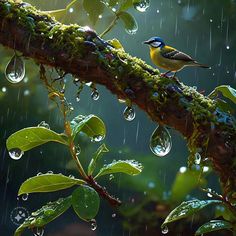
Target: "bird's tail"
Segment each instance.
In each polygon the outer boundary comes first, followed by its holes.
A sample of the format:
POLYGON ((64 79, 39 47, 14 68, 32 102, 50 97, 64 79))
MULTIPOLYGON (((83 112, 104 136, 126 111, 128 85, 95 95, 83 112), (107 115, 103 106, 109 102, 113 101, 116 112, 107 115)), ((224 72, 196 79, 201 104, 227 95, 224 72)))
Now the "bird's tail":
POLYGON ((193 61, 192 66, 195 66, 203 68, 211 68, 207 65, 203 64, 196 62, 198 61, 193 61))

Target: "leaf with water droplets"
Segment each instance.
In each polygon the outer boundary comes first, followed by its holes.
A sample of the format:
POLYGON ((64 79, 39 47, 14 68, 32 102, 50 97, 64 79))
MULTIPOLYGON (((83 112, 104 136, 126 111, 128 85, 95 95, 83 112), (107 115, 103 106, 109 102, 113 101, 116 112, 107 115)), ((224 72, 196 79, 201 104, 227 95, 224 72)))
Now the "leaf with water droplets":
POLYGON ((119 16, 122 21, 127 32, 127 33, 131 34, 135 34, 136 33, 138 29, 138 25, 135 19, 132 15, 127 12, 122 12, 124 11, 120 12, 119 11, 119 16))
POLYGON ((211 98, 215 98, 215 97, 219 91, 220 92, 221 92, 223 96, 229 99, 234 103, 236 104, 236 90, 230 86, 228 85, 222 85, 217 87, 207 96, 211 98))
POLYGON ((22 58, 15 54, 11 59, 7 65, 5 71, 5 75, 8 81, 12 83, 18 83, 22 81, 25 75, 25 65, 23 60, 22 59, 22 58))
POLYGON ((88 175, 92 175, 96 167, 96 165, 97 161, 101 158, 104 153, 109 152, 109 151, 105 144, 102 144, 97 150, 94 154, 92 158, 88 167, 88 175))
POLYGON ((86 183, 82 180, 68 177, 61 174, 44 174, 36 176, 35 176, 26 180, 27 181, 23 182, 18 192, 18 196, 27 193, 46 192, 53 192, 72 187, 72 186, 77 185, 83 184, 86 183))
POLYGON ((163 224, 162 223, 162 228, 166 226, 168 223, 176 221, 180 219, 185 218, 194 214, 200 210, 204 208, 209 205, 214 204, 218 204, 222 203, 221 201, 217 200, 201 200, 196 199, 184 202, 183 202, 177 207, 172 211, 170 213, 166 218, 163 224))
POLYGON ((222 220, 211 220, 211 221, 206 223, 200 227, 198 229, 195 233, 196 236, 198 235, 202 235, 206 233, 213 232, 215 231, 228 229, 229 230, 233 229, 233 225, 229 222, 222 220))
POLYGON ((61 198, 56 201, 47 203, 46 205, 34 212, 32 212, 30 216, 26 219, 22 225, 18 227, 14 234, 14 236, 18 236, 22 235, 22 234, 26 228, 32 229, 37 228, 41 228, 58 217, 66 211, 71 205, 71 196, 65 198, 61 198))
POLYGON ((66 134, 59 134, 53 131, 43 127, 29 127, 18 131, 14 133, 8 138, 6 142, 7 148, 9 151, 13 149, 19 149, 24 152, 29 150, 35 147, 39 146, 48 142, 57 142, 66 145, 68 145, 67 136, 64 135, 66 134))
POLYGON ((74 190, 74 191, 72 195, 72 205, 74 209, 74 210, 79 217, 84 220, 90 220, 94 218, 97 214, 99 209, 100 203, 100 199, 98 194, 93 188, 86 186, 81 186, 74 190))
POLYGON ((143 168, 143 166, 139 163, 137 161, 131 160, 117 160, 119 161, 115 161, 107 165, 100 169, 99 173, 97 174, 95 178, 105 175, 107 175, 117 173, 124 173, 130 175, 137 175, 141 173, 143 168))
POLYGON ((89 18, 93 25, 95 25, 97 21, 98 20, 100 15, 102 15, 105 6, 103 2, 99 0, 92 0, 94 1, 88 0, 84 0, 83 2, 83 6, 89 17, 89 18))
POLYGON ((85 134, 89 137, 95 141, 96 138, 100 137, 99 140, 100 141, 105 138, 106 132, 106 128, 104 122, 98 117, 94 115, 82 116, 81 115, 76 117, 71 121, 72 136, 74 140, 77 134, 81 132, 85 134))

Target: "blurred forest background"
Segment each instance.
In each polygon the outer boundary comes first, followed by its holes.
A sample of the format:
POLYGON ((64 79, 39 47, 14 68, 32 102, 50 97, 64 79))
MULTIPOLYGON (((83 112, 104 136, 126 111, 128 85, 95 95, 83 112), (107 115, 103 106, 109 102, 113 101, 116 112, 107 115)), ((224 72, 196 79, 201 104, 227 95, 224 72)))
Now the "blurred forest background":
MULTIPOLYGON (((136 118, 131 122, 126 121, 123 117, 124 104, 120 104, 117 99, 102 87, 97 86, 101 97, 96 102, 91 99, 91 91, 88 86, 82 92, 80 102, 76 102, 76 89, 71 80, 71 76, 66 76, 68 84, 66 94, 68 101, 72 103, 74 108, 73 115, 84 114, 82 115, 94 114, 103 119, 107 128, 107 135, 104 141, 110 150, 104 157, 105 162, 115 159, 135 159, 144 164, 144 172, 136 177, 117 175, 111 178, 104 177, 102 181, 110 191, 122 200, 124 204, 122 213, 113 209, 104 201, 99 212, 96 231, 92 231, 89 224, 81 222, 71 210, 47 226, 45 236, 114 235, 139 235, 143 234, 158 235, 161 231, 159 218, 164 219, 167 213, 181 201, 183 196, 187 198, 205 196, 202 192, 195 190, 187 194, 183 185, 179 185, 177 197, 170 192, 181 167, 187 166, 188 151, 185 140, 174 130, 170 129, 173 145, 170 154, 163 158, 159 158, 153 155, 149 148, 149 142, 150 136, 156 126, 145 113, 136 108, 136 118), (158 206, 161 201, 162 205, 158 206)), ((135 16, 139 27, 136 34, 128 34, 120 21, 104 39, 118 38, 127 52, 134 56, 139 57, 152 65, 149 56, 149 50, 142 42, 153 36, 160 36, 169 44, 190 55, 200 62, 211 66, 210 70, 190 68, 185 69, 177 75, 181 81, 190 86, 195 86, 198 91, 204 91, 208 95, 217 85, 228 84, 236 88, 236 0, 220 0, 151 0, 149 9, 142 13, 130 8, 131 13, 135 16)), ((57 199, 57 195, 61 197, 61 193, 45 194, 31 194, 27 201, 17 200, 17 192, 20 185, 24 180, 40 172, 45 173, 49 171, 56 173, 70 174, 77 175, 67 152, 59 145, 47 144, 26 153, 20 161, 14 161, 10 159, 5 147, 6 138, 14 132, 25 127, 38 125, 41 121, 46 121, 54 131, 63 132, 62 121, 57 109, 53 103, 48 101, 47 92, 39 79, 39 68, 30 60, 26 60, 26 77, 21 83, 15 85, 11 84, 5 79, 4 72, 6 65, 15 52, 0 46, 1 61, 0 66, 0 156, 0 235, 5 236, 12 235, 16 227, 10 220, 10 214, 15 207, 22 206, 31 211, 36 209, 48 201, 57 199)), ((78 0, 60 21, 66 24, 73 23, 90 26, 100 33, 111 23, 111 15, 106 10, 93 27, 82 6, 82 0, 78 0)), ((69 0, 27 0, 41 10, 53 10, 63 8, 68 4, 69 0)), ((81 159, 83 163, 88 163, 86 157, 95 151, 99 144, 90 143, 90 140, 81 138, 81 159)), ((220 191, 218 179, 209 169, 206 186, 215 190, 220 191)), ((203 219, 196 217, 188 224, 189 232, 197 228, 203 219)), ((204 216, 207 220, 216 213, 209 211, 204 216)), ((181 222, 174 225, 179 228, 187 226, 181 222)), ((31 235, 29 231, 24 235, 31 235)))

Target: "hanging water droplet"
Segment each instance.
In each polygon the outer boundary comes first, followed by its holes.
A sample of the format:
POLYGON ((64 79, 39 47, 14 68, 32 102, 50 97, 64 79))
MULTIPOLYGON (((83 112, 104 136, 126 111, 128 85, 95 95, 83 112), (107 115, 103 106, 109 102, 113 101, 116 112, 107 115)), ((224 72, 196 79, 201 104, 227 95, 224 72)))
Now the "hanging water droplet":
POLYGON ((94 101, 98 100, 100 96, 98 90, 93 90, 92 94, 91 92, 91 97, 94 101))
POLYGON ((95 231, 97 228, 97 224, 95 219, 91 219, 90 221, 91 225, 91 230, 95 231))
POLYGON ((146 10, 150 5, 150 1, 148 0, 142 0, 140 1, 139 1, 135 3, 134 4, 135 9, 141 12, 145 12, 146 10))
POLYGON ((22 195, 22 199, 23 201, 27 201, 29 196, 28 192, 27 194, 24 194, 22 195))
POLYGON ((135 113, 134 108, 127 106, 124 111, 123 113, 124 117, 127 121, 131 121, 135 119, 135 113))
POLYGON ((195 152, 195 157, 194 162, 197 166, 198 165, 201 163, 201 155, 197 152, 196 154, 195 152))
POLYGON ((112 174, 109 175, 109 180, 110 180, 114 179, 114 175, 112 174))
POLYGON ((35 228, 33 231, 34 236, 43 236, 44 234, 44 229, 42 228, 35 228))
POLYGON ((11 59, 7 65, 5 71, 5 75, 8 81, 12 83, 18 83, 22 81, 25 75, 25 66, 24 62, 21 57, 20 57, 15 54, 11 59))
POLYGON ((154 130, 154 131, 151 136, 150 141, 150 148, 153 153, 157 156, 161 157, 165 156, 170 152, 172 145, 171 137, 167 129, 164 127, 160 125, 154 130))
POLYGON ((76 97, 76 102, 79 102, 80 100, 80 96, 78 94, 76 97))
POLYGON ((102 141, 105 137, 104 135, 97 135, 91 138, 91 142, 98 142, 102 141))
POLYGON ((50 129, 50 128, 49 124, 44 121, 41 121, 38 125, 38 127, 43 127, 49 129, 50 129))
POLYGON ((18 160, 23 156, 24 152, 18 148, 14 148, 10 150, 9 151, 9 156, 14 160, 18 160))
POLYGON ((162 228, 162 234, 167 234, 168 232, 169 231, 167 226, 166 226, 162 228))

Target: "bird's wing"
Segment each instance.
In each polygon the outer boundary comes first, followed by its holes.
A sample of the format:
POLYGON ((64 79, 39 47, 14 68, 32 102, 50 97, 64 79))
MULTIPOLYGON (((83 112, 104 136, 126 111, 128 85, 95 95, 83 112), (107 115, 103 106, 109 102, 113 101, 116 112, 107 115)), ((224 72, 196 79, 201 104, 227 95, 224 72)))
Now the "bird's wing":
POLYGON ((168 59, 175 60, 180 60, 188 62, 188 61, 191 62, 189 61, 194 61, 194 59, 193 59, 188 55, 182 52, 181 52, 174 48, 168 46, 164 46, 161 50, 161 55, 166 58, 168 59))

